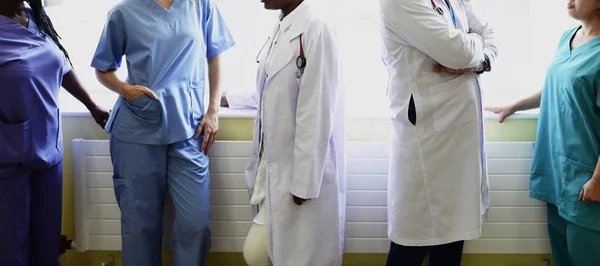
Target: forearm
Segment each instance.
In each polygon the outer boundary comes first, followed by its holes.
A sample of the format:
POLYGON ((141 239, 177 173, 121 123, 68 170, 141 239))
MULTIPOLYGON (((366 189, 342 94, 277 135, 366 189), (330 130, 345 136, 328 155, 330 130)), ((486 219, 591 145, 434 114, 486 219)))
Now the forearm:
POLYGON ((99 82, 106 87, 116 93, 123 96, 123 90, 128 84, 122 81, 117 77, 115 72, 114 70, 106 72, 103 72, 96 70, 96 75, 99 82))
POLYGON ((542 92, 541 90, 539 91, 533 95, 526 98, 520 100, 514 104, 514 110, 515 112, 519 111, 523 111, 538 108, 540 107, 542 92))
POLYGON ((86 90, 82 86, 74 72, 75 71, 70 71, 63 77, 62 86, 67 91, 72 95, 79 101, 86 106, 87 109, 90 110, 96 107, 96 105, 86 90))
POLYGON ((599 180, 600 182, 600 159, 599 157, 597 164, 592 178, 596 180, 599 180))
POLYGON ((218 113, 221 101, 220 75, 220 57, 216 56, 208 59, 208 66, 210 90, 210 97, 209 101, 208 112, 218 113))

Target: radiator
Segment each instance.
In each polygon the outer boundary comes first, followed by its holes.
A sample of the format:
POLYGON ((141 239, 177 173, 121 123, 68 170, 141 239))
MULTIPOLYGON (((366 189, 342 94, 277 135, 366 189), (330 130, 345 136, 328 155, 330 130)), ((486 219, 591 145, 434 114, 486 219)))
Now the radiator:
MULTIPOLYGON (((542 202, 528 198, 529 174, 533 150, 531 142, 510 143, 487 143, 491 193, 491 204, 490 215, 483 228, 483 238, 466 243, 464 252, 470 254, 551 254, 546 226, 545 206, 542 202)), ((82 252, 87 250, 112 251, 121 250, 120 226, 120 212, 114 195, 112 179, 112 168, 109 155, 108 141, 75 139, 73 143, 73 159, 75 190, 75 215, 77 251, 82 252)), ((389 246, 386 222, 386 197, 388 162, 388 143, 348 142, 347 209, 347 228, 346 253, 387 253, 389 246)), ((241 252, 245 237, 251 225, 252 215, 243 175, 249 159, 251 141, 220 141, 215 143, 210 153, 211 185, 211 208, 212 252, 241 252)), ((165 243, 169 243, 170 230, 165 230, 165 243)), ((173 212, 170 207, 166 212, 173 212)))

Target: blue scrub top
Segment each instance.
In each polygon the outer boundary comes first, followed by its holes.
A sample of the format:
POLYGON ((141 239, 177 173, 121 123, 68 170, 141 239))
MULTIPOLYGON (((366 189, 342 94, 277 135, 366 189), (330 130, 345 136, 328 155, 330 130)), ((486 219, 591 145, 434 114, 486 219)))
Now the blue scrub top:
POLYGON ((93 68, 104 72, 121 67, 122 57, 126 57, 128 75, 127 84, 146 86, 156 93, 158 100, 153 100, 145 96, 130 102, 121 96, 117 101, 106 127, 108 133, 124 141, 146 144, 168 144, 191 138, 204 114, 204 95, 207 58, 215 57, 234 45, 233 39, 220 13, 212 0, 175 0, 168 11, 153 0, 124 0, 110 11, 92 63, 93 68))
POLYGON ((554 204, 558 207, 559 213, 566 220, 585 228, 600 231, 600 203, 584 203, 577 200, 583 186, 593 175, 600 153, 600 36, 571 51, 570 46, 571 40, 579 28, 579 26, 563 34, 554 59, 548 70, 542 95, 531 178, 531 197, 554 204))
POLYGON ((0 15, 0 164, 27 164, 35 168, 43 168, 53 166, 62 160, 63 154, 63 146, 58 97, 64 75, 71 71, 71 67, 63 53, 53 41, 40 33, 32 12, 28 8, 29 16, 29 23, 27 28, 8 18, 0 15))

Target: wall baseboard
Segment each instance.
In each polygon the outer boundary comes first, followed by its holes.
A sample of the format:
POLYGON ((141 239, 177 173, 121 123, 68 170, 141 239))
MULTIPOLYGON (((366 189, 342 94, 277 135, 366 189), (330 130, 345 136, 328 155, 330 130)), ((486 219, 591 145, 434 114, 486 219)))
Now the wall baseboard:
MULTIPOLYGON (((550 254, 517 254, 513 255, 509 254, 494 254, 486 255, 464 254, 463 259, 462 266, 540 266, 543 260, 553 261, 550 254)), ((121 252, 102 252, 92 251, 79 253, 70 250, 67 254, 67 266, 99 266, 109 254, 115 255, 115 266, 121 266, 121 252)), ((343 266, 381 266, 385 265, 387 254, 345 254, 343 266)), ((210 253, 205 266, 246 266, 242 253, 229 253, 215 252, 210 253)), ((172 257, 170 253, 163 253, 163 266, 171 266, 172 257)), ((428 266, 426 261, 423 266, 428 266)))

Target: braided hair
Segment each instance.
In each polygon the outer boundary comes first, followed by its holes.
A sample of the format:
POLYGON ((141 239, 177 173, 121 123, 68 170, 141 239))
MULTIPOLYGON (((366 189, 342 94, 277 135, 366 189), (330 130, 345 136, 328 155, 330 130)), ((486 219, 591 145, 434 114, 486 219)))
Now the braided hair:
POLYGON ((32 9, 34 18, 38 26, 40 33, 44 36, 46 36, 53 40, 54 42, 64 54, 68 61, 72 65, 69 55, 65 48, 61 45, 60 41, 60 37, 54 28, 52 23, 50 19, 46 13, 43 5, 42 0, 25 0, 29 5, 32 9))

